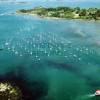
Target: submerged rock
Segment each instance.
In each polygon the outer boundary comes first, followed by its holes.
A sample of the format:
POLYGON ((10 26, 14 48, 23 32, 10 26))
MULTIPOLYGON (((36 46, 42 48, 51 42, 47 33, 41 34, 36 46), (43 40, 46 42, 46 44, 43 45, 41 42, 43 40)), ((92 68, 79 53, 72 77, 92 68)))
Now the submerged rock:
POLYGON ((22 97, 21 92, 19 88, 15 86, 13 86, 9 83, 0 83, 0 100, 22 100, 22 97))

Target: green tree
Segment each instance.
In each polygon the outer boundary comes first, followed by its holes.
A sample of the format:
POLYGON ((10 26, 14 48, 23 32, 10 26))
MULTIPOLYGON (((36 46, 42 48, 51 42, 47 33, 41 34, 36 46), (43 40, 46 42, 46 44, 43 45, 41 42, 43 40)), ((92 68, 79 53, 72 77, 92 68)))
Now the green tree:
POLYGON ((87 11, 85 10, 87 9, 82 9, 79 14, 79 16, 86 16, 87 11))
POLYGON ((100 9, 98 9, 95 14, 97 17, 100 17, 100 9))
POLYGON ((60 16, 59 12, 56 12, 52 14, 52 17, 60 17, 60 16))
POLYGON ((78 14, 80 11, 81 10, 80 7, 76 7, 75 9, 74 7, 74 11, 78 14))
POLYGON ((21 10, 20 11, 20 12, 25 13, 27 13, 27 10, 23 9, 21 10))

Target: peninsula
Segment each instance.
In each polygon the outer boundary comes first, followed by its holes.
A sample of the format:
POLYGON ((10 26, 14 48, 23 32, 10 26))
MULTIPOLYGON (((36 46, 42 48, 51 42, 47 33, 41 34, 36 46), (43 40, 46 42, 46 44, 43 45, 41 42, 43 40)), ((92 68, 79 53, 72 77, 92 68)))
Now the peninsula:
POLYGON ((100 9, 96 8, 81 9, 80 7, 73 8, 67 7, 63 7, 49 8, 39 7, 35 7, 37 8, 29 9, 22 9, 18 11, 17 12, 17 13, 22 14, 36 15, 42 17, 57 18, 72 19, 81 19, 96 20, 100 20, 100 9))

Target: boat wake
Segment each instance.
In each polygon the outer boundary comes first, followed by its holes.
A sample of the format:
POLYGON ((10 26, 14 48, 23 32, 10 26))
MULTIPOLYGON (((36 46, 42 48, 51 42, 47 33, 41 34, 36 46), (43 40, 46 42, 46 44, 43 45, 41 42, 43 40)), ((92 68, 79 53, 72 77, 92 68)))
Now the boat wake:
POLYGON ((86 98, 91 98, 97 96, 94 94, 90 94, 86 96, 88 97, 86 98))
POLYGON ((92 94, 88 95, 88 97, 94 97, 95 95, 96 94, 92 94))
POLYGON ((87 95, 82 96, 76 99, 79 100, 89 100, 87 99, 91 100, 89 99, 95 97, 95 94, 89 94, 87 95))

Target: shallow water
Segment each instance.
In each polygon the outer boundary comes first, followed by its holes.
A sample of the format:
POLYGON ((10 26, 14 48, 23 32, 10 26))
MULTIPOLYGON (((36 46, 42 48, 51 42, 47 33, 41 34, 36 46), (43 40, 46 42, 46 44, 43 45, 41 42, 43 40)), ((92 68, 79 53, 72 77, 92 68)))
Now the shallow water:
POLYGON ((27 100, 33 100, 31 99, 38 100, 89 100, 93 99, 94 100, 99 98, 91 97, 91 96, 94 92, 95 94, 96 89, 100 89, 100 77, 99 79, 100 68, 100 22, 93 21, 71 20, 65 20, 43 19, 31 16, 17 15, 13 13, 16 9, 27 8, 28 8, 27 5, 20 6, 15 4, 15 5, 8 3, 0 3, 0 79, 17 82, 16 84, 20 84, 22 78, 26 84, 24 88, 28 87, 30 89, 31 87, 31 92, 34 94, 32 94, 30 99, 24 99, 27 100), (15 78, 16 80, 16 77, 21 80, 19 81, 12 80, 15 78))

